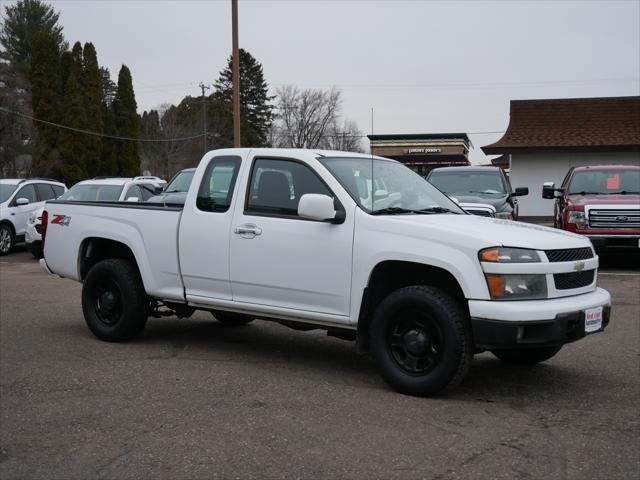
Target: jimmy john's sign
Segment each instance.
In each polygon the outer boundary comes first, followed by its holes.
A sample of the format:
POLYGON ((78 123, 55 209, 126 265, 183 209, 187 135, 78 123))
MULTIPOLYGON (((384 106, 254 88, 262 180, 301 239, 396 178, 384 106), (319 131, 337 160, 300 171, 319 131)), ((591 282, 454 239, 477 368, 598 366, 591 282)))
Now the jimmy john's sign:
POLYGON ((422 154, 437 153, 441 153, 443 149, 439 148, 406 148, 408 149, 404 149, 404 153, 407 154, 422 154))

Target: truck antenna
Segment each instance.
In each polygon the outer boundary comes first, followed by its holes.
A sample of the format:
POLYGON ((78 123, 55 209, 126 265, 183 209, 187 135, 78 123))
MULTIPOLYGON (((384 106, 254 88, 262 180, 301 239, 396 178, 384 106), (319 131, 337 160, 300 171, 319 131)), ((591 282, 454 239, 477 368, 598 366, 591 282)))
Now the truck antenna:
MULTIPOLYGON (((371 164, 371 202, 372 200, 371 208, 371 212, 375 211, 374 210, 374 204, 375 200, 374 193, 374 160, 372 142, 370 142, 371 164)), ((375 108, 371 107, 371 135, 373 138, 374 130, 374 109, 375 108)))

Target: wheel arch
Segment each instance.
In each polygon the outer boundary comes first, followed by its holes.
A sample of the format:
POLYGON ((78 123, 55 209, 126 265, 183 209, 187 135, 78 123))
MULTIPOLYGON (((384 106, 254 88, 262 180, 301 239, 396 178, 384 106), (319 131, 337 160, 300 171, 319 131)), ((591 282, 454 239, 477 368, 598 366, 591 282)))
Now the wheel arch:
POLYGON ((4 219, 0 220, 0 225, 6 225, 10 228, 12 232, 14 237, 16 236, 16 231, 15 227, 12 222, 8 219, 4 219))
POLYGON ((142 273, 140 266, 132 249, 129 245, 119 241, 107 238, 99 237, 88 237, 83 240, 80 246, 78 254, 78 278, 83 281, 91 268, 100 261, 108 259, 124 259, 132 262, 142 277, 142 273))
POLYGON ((363 293, 358 317, 357 330, 358 348, 362 351, 368 351, 368 334, 372 315, 380 301, 392 292, 400 288, 413 285, 429 285, 440 289, 457 299, 468 314, 468 305, 464 291, 460 283, 452 273, 444 268, 428 264, 401 260, 387 260, 377 263, 369 275, 369 279, 363 293))

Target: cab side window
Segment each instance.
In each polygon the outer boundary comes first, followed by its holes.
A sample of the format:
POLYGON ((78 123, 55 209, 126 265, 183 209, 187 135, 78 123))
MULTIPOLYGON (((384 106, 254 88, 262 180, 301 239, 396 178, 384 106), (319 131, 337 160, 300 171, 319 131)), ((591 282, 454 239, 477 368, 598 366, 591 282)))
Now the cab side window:
POLYGON ((322 194, 333 197, 332 193, 312 170, 304 164, 289 160, 257 159, 254 163, 251 175, 249 192, 246 208, 247 213, 270 214, 292 216, 298 216, 298 204, 302 195, 310 193, 322 194))
POLYGON ((143 199, 143 195, 141 190, 139 186, 137 185, 134 185, 130 186, 126 194, 124 199, 127 200, 130 198, 137 198, 137 201, 142 201, 143 199))
POLYGON ((55 193, 55 198, 57 198, 65 193, 64 188, 60 186, 56 185, 52 185, 52 187, 55 193))
POLYGON ((34 185, 30 184, 25 186, 20 189, 14 197, 13 204, 20 198, 24 198, 28 199, 30 203, 38 202, 34 185))
POLYGON ((232 156, 224 156, 222 157, 214 157, 209 163, 204 173, 202 181, 199 188, 196 203, 197 208, 202 211, 215 212, 227 212, 230 206, 241 160, 240 157, 232 156))

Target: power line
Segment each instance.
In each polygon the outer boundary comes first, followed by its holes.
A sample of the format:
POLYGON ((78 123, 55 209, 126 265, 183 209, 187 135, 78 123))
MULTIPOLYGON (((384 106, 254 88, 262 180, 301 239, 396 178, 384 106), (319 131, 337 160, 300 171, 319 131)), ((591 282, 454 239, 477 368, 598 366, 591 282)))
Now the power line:
POLYGON ((163 142, 186 141, 200 138, 205 134, 200 134, 186 137, 182 137, 167 139, 150 139, 127 137, 113 135, 82 129, 40 119, 2 107, 0 107, 0 111, 1 111, 31 120, 39 123, 84 134, 105 138, 124 141, 155 142, 163 142))

